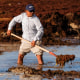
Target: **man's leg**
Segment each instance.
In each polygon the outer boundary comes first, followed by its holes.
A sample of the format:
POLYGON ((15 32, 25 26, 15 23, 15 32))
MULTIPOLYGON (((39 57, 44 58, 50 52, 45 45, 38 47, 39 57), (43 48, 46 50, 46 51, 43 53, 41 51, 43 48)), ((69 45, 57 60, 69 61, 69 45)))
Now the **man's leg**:
POLYGON ((36 55, 38 62, 38 64, 42 65, 43 64, 43 60, 42 55, 36 55))
POLYGON ((30 45, 26 42, 23 40, 22 39, 20 47, 19 52, 17 63, 19 64, 23 64, 23 59, 25 55, 29 52, 30 52, 30 45))
MULTIPOLYGON (((33 47, 32 49, 31 47, 31 51, 36 55, 38 62, 38 64, 43 64, 43 51, 40 49, 36 47, 33 47)), ((42 41, 36 41, 36 45, 39 45, 40 46, 42 41)))
POLYGON ((23 63, 23 61, 24 55, 20 54, 18 56, 17 64, 18 64, 22 65, 23 63))

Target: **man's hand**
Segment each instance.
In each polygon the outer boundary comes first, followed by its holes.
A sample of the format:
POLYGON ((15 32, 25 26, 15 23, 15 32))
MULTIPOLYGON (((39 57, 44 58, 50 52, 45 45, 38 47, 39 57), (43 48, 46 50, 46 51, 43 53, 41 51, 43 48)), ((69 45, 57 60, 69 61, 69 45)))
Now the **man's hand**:
POLYGON ((8 30, 7 33, 8 36, 12 35, 11 34, 11 30, 8 30))
POLYGON ((32 41, 31 44, 32 47, 34 47, 36 42, 34 41, 32 41))

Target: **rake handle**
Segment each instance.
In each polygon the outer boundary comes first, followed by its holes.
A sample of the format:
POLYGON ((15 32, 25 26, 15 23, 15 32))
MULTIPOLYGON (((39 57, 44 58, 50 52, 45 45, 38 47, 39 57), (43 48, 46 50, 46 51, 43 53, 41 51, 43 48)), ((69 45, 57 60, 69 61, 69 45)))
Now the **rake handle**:
MULTIPOLYGON (((36 47, 48 53, 49 53, 54 56, 57 57, 56 54, 55 54, 52 52, 48 51, 48 50, 41 47, 37 45, 35 45, 36 47)), ((21 40, 23 40, 30 44, 31 42, 20 37, 12 33, 11 34, 11 35, 21 40)))

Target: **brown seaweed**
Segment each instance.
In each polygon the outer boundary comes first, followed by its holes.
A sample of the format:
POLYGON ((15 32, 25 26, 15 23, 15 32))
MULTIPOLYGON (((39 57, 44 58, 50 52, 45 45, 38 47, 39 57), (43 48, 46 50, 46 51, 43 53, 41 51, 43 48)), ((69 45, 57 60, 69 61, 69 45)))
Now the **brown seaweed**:
POLYGON ((60 66, 64 66, 66 62, 67 62, 71 61, 75 59, 75 55, 58 55, 56 59, 56 64, 60 64, 60 66))

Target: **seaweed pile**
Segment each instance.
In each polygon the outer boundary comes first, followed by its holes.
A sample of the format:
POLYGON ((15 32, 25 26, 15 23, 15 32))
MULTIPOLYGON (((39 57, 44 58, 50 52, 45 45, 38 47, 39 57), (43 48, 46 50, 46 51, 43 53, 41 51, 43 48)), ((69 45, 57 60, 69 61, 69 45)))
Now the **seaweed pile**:
POLYGON ((14 66, 8 69, 9 72, 19 73, 17 74, 22 73, 24 73, 25 77, 35 75, 40 75, 44 78, 51 78, 56 75, 69 76, 75 76, 76 78, 80 78, 80 72, 74 71, 70 71, 56 70, 46 70, 48 71, 37 70, 33 68, 25 66, 21 66, 15 67, 14 66))
MULTIPOLYGON (((18 15, 24 12, 25 8, 26 5, 30 3, 34 4, 34 5, 36 9, 35 12, 36 10, 35 14, 39 17, 42 24, 44 28, 44 35, 42 40, 42 44, 45 45, 63 45, 67 44, 65 45, 76 44, 80 44, 80 42, 76 41, 75 43, 72 43, 71 40, 67 41, 69 40, 62 41, 62 39, 68 37, 72 38, 76 38, 77 41, 80 37, 79 38, 80 28, 79 29, 80 21, 80 0, 68 0, 70 1, 66 0, 65 1, 63 0, 49 0, 51 1, 47 0, 43 1, 44 0, 35 0, 37 1, 31 0, 0 0, 0 33, 4 31, 6 32, 8 27, 8 25, 10 21, 13 17, 18 15), (77 30, 72 28, 73 25, 69 25, 71 24, 72 24, 72 23, 76 25, 74 26, 78 26, 78 29, 77 30)), ((13 31, 14 32, 19 35, 21 36, 22 34, 22 28, 21 24, 18 23, 14 26, 13 31)), ((7 39, 7 36, 5 39, 0 35, 1 39, 0 37, 0 42, 13 42, 18 41, 16 42, 20 41, 15 39, 14 40, 10 38, 11 39, 7 39)))
POLYGON ((58 55, 56 59, 56 64, 60 64, 60 66, 64 66, 66 62, 67 62, 71 61, 75 59, 75 55, 58 55))

